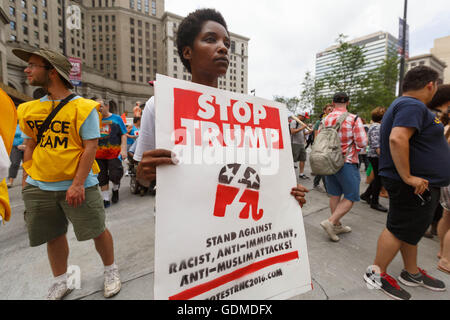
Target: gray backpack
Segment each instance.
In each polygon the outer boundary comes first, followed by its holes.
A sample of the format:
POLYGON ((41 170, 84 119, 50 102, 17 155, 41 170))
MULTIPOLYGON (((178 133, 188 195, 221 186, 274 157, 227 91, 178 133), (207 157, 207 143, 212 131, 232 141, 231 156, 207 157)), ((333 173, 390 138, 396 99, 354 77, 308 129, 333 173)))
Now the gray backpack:
POLYGON ((345 159, 342 153, 341 142, 339 135, 339 131, 342 125, 342 124, 350 113, 346 112, 338 118, 336 124, 332 127, 323 127, 315 139, 310 156, 310 164, 313 175, 319 175, 326 176, 335 174, 345 165, 345 159))

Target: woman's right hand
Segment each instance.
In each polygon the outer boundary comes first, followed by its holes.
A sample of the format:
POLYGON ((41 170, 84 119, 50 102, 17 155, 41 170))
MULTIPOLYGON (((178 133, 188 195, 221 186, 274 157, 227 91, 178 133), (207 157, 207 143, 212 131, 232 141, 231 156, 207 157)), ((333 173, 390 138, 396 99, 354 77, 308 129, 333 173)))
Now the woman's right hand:
POLYGON ((149 151, 143 153, 142 159, 139 163, 137 170, 137 176, 138 182, 144 186, 148 187, 152 181, 156 180, 156 167, 163 165, 172 165, 176 164, 176 159, 171 151, 162 149, 158 149, 149 151))

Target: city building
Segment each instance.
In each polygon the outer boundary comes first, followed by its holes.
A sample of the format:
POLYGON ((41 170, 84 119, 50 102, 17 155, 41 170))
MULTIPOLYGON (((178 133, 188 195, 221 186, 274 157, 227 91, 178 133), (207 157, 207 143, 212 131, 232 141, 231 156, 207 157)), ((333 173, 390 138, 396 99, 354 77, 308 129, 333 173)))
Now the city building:
POLYGON ((444 75, 444 71, 447 67, 446 63, 442 61, 432 54, 423 54, 425 55, 420 55, 409 58, 406 62, 406 71, 408 71, 413 68, 419 66, 423 66, 421 65, 427 66, 433 69, 439 73, 439 78, 443 83, 444 75))
MULTIPOLYGON (((379 66, 387 57, 389 52, 397 52, 398 44, 398 39, 394 37, 389 33, 380 31, 378 32, 354 39, 347 43, 365 48, 364 54, 367 61, 367 65, 361 72, 366 72, 372 70, 379 66)), ((316 54, 315 76, 317 80, 323 79, 332 69, 337 60, 336 51, 339 45, 334 45, 316 54)), ((320 94, 329 95, 333 94, 328 89, 324 89, 320 94)))
POLYGON ((450 82, 450 35, 445 37, 439 38, 434 40, 434 47, 430 50, 433 55, 447 65, 447 68, 445 69, 443 79, 444 83, 449 84, 450 82))
POLYGON ((2 83, 7 82, 7 54, 5 29, 4 26, 9 24, 9 19, 6 12, 3 9, 3 7, 0 7, 0 82, 2 83))
MULTIPOLYGON (((165 11, 164 0, 0 0, 4 9, 5 18, 9 19, 5 31, 7 59, 7 80, 6 84, 9 88, 25 95, 20 100, 37 98, 43 94, 40 89, 28 86, 23 71, 25 63, 16 58, 10 51, 15 48, 24 48, 31 49, 39 47, 57 49, 69 57, 82 59, 82 74, 81 85, 75 89, 77 93, 89 98, 94 96, 101 97, 110 103, 112 111, 117 113, 130 112, 137 101, 144 102, 155 93, 148 82, 155 79, 157 73, 163 74, 180 79, 190 80, 190 76, 185 70, 178 56, 175 43, 176 27, 184 18, 165 11)), ((220 87, 227 90, 246 93, 248 75, 248 38, 231 33, 232 41, 229 73, 221 80, 220 87)))

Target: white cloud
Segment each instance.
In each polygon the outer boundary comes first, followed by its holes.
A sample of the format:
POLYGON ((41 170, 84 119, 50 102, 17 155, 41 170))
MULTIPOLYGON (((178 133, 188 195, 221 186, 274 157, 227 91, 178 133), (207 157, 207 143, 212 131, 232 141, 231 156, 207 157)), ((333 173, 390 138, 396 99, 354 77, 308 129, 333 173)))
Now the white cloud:
MULTIPOLYGON (((184 16, 198 8, 214 8, 221 12, 226 20, 230 31, 250 38, 249 47, 249 90, 255 89, 258 96, 270 99, 275 95, 295 96, 299 94, 302 80, 306 71, 314 71, 316 53, 332 45, 340 33, 348 35, 350 39, 362 36, 382 30, 398 37, 398 18, 403 16, 403 0, 397 0, 318 0, 314 1, 296 0, 220 0, 166 0, 166 11, 184 16)), ((427 53, 433 45, 433 40, 450 34, 450 6, 448 0, 433 0, 428 2, 421 0, 410 0, 408 7, 408 22, 410 26, 410 55, 427 53)))

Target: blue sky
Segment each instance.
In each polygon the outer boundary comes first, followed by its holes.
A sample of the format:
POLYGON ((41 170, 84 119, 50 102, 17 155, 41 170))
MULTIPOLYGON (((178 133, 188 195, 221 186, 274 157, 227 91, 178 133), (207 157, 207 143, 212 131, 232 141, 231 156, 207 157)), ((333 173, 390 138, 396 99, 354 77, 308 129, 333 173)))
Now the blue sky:
MULTIPOLYGON (((351 39, 379 31, 386 31, 398 38, 398 18, 403 16, 403 0, 317 0, 313 1, 297 0, 189 0, 166 0, 166 10, 183 16, 198 8, 212 7, 221 12, 226 20, 230 31, 250 38, 249 49, 249 91, 256 88, 256 95, 270 100, 275 95, 293 96, 299 95, 301 83, 306 71, 314 71, 315 54, 333 44, 340 33, 344 33, 351 39)), ((408 0, 408 22, 410 26, 410 56, 428 53, 433 46, 434 39, 450 35, 450 0, 408 0)))

